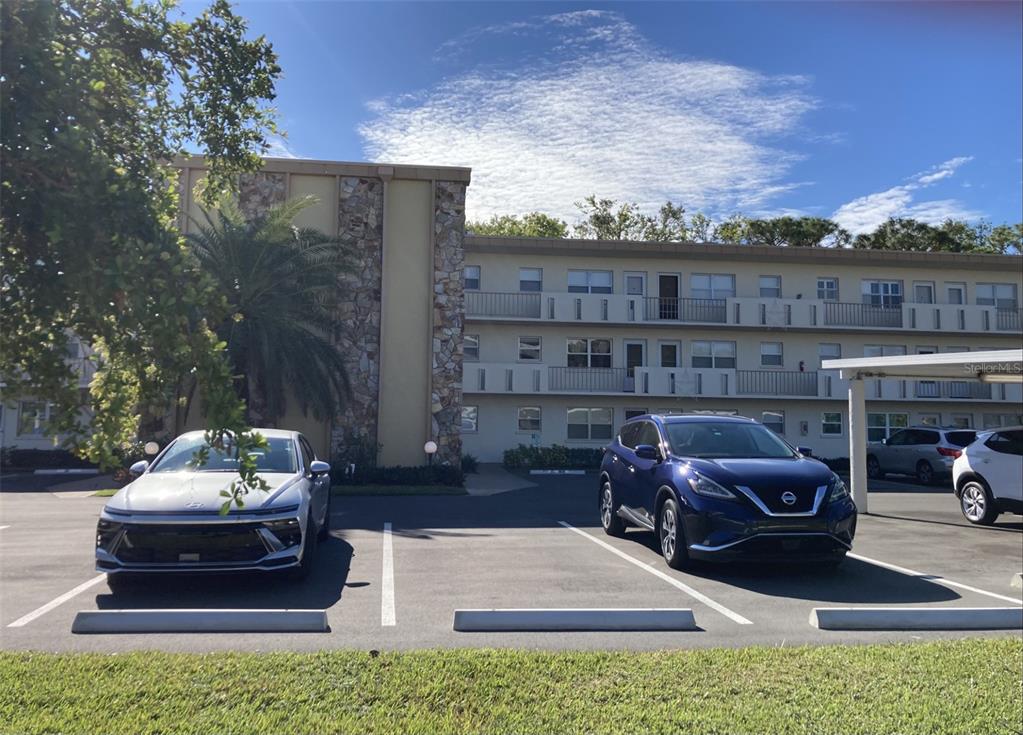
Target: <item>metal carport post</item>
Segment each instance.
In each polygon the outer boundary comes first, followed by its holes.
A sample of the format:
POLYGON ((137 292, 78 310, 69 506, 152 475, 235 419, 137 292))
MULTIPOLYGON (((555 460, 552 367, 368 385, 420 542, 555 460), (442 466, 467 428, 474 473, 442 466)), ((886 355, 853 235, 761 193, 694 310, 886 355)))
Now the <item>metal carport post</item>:
MULTIPOLYGON (((966 352, 829 360, 822 362, 821 370, 840 370, 840 378, 848 381, 850 482, 853 499, 861 513, 868 513, 866 461, 866 417, 864 378, 941 380, 950 381, 977 381, 989 383, 1023 384, 1023 349, 973 352, 966 352)), ((1023 398, 1022 394, 1014 399, 1018 407, 1023 398)))

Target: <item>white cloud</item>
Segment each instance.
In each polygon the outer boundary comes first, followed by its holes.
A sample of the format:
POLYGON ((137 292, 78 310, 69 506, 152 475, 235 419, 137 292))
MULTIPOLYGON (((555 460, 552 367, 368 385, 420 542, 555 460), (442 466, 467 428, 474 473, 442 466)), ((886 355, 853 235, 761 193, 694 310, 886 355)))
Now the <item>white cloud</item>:
POLYGON ((719 62, 671 57, 651 48, 635 27, 615 12, 588 10, 475 29, 443 45, 438 55, 466 55, 474 44, 488 43, 490 65, 453 77, 416 95, 374 100, 368 107, 373 117, 359 128, 368 158, 387 162, 472 166, 474 175, 467 205, 471 218, 538 210, 573 221, 576 217, 575 203, 589 194, 634 201, 651 211, 668 198, 712 214, 765 208, 777 197, 807 183, 785 179, 800 155, 780 143, 784 137, 801 130, 803 116, 817 104, 807 91, 809 80, 798 76, 766 76, 755 71, 719 62), (544 51, 523 63, 520 43, 500 43, 525 33, 544 51), (508 44, 514 47, 506 64, 492 62, 508 44))
POLYGON ((264 154, 266 157, 295 159, 304 158, 296 152, 284 136, 277 134, 271 134, 267 136, 268 148, 264 154))
POLYGON ((909 178, 907 183, 855 199, 839 207, 832 216, 835 221, 854 235, 871 231, 891 217, 903 217, 916 219, 931 224, 937 224, 949 218, 970 220, 981 217, 982 213, 971 210, 962 203, 953 199, 947 199, 916 202, 915 198, 918 191, 955 175, 958 168, 972 160, 972 157, 956 157, 909 178))

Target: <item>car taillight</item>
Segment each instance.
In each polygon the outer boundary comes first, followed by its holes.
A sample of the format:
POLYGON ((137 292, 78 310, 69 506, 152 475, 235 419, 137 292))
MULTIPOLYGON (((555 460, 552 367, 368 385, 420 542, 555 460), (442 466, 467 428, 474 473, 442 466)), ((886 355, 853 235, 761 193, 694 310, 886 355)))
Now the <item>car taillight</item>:
POLYGON ((938 447, 937 451, 940 455, 945 456, 956 458, 960 457, 962 453, 960 449, 953 449, 942 447, 938 447))

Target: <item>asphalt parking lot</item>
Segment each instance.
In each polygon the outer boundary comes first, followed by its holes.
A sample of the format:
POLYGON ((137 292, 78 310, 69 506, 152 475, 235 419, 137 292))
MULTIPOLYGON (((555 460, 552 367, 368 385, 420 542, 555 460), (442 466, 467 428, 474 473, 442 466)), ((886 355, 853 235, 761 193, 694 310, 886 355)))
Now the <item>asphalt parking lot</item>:
POLYGON ((465 646, 640 649, 714 646, 785 645, 912 640, 973 635, 1016 635, 1020 632, 845 632, 818 630, 807 622, 812 608, 835 606, 1007 607, 1023 605, 1020 590, 1009 585, 1014 574, 1023 570, 1023 518, 1003 515, 993 528, 972 527, 962 519, 951 491, 892 481, 874 484, 868 516, 861 517, 852 557, 836 572, 796 566, 702 566, 683 574, 664 565, 652 534, 634 530, 621 539, 605 537, 598 524, 594 477, 533 477, 536 486, 490 496, 336 498, 332 538, 319 547, 316 570, 301 584, 257 576, 160 577, 150 585, 114 596, 92 566, 95 518, 106 499, 39 492, 4 492, 0 499, 0 643, 4 648, 67 651, 118 651, 143 648, 177 651, 251 650, 394 649, 465 646), (75 635, 70 629, 77 610, 148 609, 325 609, 330 633, 75 635), (699 630, 684 632, 463 633, 452 629, 453 612, 465 608, 680 608, 692 608, 699 630))

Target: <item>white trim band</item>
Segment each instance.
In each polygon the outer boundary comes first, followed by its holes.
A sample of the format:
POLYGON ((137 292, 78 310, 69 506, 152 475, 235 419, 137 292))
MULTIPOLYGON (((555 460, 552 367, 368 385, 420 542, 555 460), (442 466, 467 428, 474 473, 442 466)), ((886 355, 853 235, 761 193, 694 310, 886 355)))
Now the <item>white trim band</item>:
POLYGON ((464 632, 497 632, 508 631, 531 632, 584 631, 699 631, 691 609, 671 608, 591 608, 573 609, 476 609, 456 610, 454 614, 453 630, 464 632))

